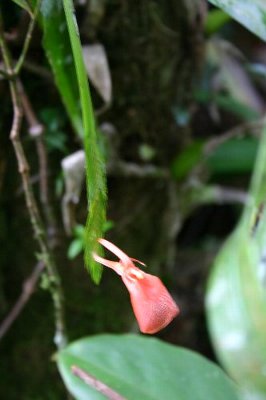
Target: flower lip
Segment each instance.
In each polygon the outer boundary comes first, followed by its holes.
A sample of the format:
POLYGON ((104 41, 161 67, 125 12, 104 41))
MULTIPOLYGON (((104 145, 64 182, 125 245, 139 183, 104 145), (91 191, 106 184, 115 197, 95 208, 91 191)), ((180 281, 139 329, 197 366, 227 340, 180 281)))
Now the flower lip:
POLYGON ((93 257, 95 261, 100 262, 100 263, 113 269, 120 275, 124 275, 129 279, 133 281, 137 279, 143 279, 145 275, 144 272, 134 265, 134 261, 146 267, 146 264, 134 258, 129 257, 125 253, 112 243, 104 239, 101 238, 97 240, 101 244, 111 252, 117 256, 120 260, 119 262, 111 261, 103 258, 99 256, 95 253, 93 253, 93 257))
POLYGON ((99 243, 107 249, 118 257, 121 261, 124 266, 134 266, 134 265, 129 256, 128 257, 125 253, 112 243, 103 238, 99 238, 98 241, 99 243))
POLYGON ((135 269, 130 268, 127 272, 127 270, 125 270, 125 274, 127 278, 134 280, 139 279, 144 279, 145 275, 145 273, 144 272, 140 270, 135 267, 135 269))

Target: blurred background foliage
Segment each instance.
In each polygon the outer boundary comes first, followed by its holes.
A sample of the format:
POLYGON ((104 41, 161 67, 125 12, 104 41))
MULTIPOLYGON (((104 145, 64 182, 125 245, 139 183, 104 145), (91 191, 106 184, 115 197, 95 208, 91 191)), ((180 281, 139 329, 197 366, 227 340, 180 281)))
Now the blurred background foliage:
MULTIPOLYGON (((262 0, 241 2, 224 0, 207 2, 198 0, 164 1, 76 0, 75 7, 95 112, 99 147, 107 167, 108 204, 106 236, 129 254, 145 262, 150 272, 162 276, 182 310, 180 317, 158 336, 172 343, 189 347, 216 361, 205 320, 204 296, 207 279, 214 259, 223 242, 236 226, 248 197, 248 188, 258 148, 258 139, 262 131, 266 92, 265 23, 266 8, 262 0)), ((82 336, 105 332, 137 332, 124 288, 111 274, 105 273, 99 286, 93 285, 83 266, 84 232, 87 210, 81 114, 76 77, 61 2, 43 0, 39 19, 20 76, 28 106, 37 121, 44 126, 44 138, 49 161, 47 172, 52 206, 55 216, 53 238, 56 243, 56 254, 65 294, 66 318, 70 341, 82 336)), ((0 397, 11 400, 20 398, 29 400, 65 398, 65 390, 57 375, 56 366, 52 358, 53 314, 49 296, 39 284, 23 312, 0 342, 0 397), (45 387, 45 395, 39 390, 45 387)), ((0 296, 0 315, 2 321, 20 294, 22 286, 34 267, 36 248, 24 203, 23 192, 16 168, 14 155, 8 138, 12 113, 6 79, 0 79, 0 296)), ((29 21, 27 9, 29 1, 8 1, 2 3, 7 43, 15 60, 19 56, 29 21)), ((29 116, 24 122, 22 136, 24 146, 31 165, 31 179, 35 192, 41 203, 39 160, 29 128, 31 120, 29 116)), ((255 208, 255 221, 259 211, 255 208)))

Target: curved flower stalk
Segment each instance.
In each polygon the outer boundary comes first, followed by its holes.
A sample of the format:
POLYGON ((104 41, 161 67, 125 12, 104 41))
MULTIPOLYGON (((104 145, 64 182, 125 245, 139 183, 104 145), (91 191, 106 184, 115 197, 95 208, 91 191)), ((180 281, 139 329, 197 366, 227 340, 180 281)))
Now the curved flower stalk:
POLYGON ((146 273, 135 266, 134 261, 143 265, 145 264, 135 259, 128 257, 125 253, 112 243, 104 239, 98 239, 98 242, 118 257, 120 261, 111 261, 101 257, 94 253, 93 254, 94 260, 114 270, 122 279, 129 292, 133 310, 142 333, 153 334, 159 331, 168 325, 179 313, 179 309, 175 302, 166 288, 158 277, 146 273))

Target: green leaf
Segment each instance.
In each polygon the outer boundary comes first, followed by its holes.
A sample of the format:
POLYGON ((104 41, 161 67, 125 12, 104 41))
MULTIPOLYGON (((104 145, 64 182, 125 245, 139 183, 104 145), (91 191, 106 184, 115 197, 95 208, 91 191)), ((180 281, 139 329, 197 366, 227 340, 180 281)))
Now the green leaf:
POLYGON ((259 115, 257 111, 235 98, 229 95, 218 94, 213 97, 213 101, 222 109, 226 110, 235 115, 246 121, 251 121, 259 117, 259 115))
POLYGON ((209 2, 216 6, 220 8, 228 14, 234 19, 244 26, 263 40, 266 40, 266 1, 262 0, 209 0, 209 2))
POLYGON ((231 20, 231 18, 228 14, 221 10, 217 9, 213 9, 208 12, 207 18, 205 24, 205 32, 210 35, 213 34, 223 27, 225 24, 231 20))
POLYGON ((80 224, 78 224, 74 227, 73 232, 74 230, 74 235, 78 238, 84 240, 85 234, 85 226, 80 224))
POLYGON ((229 174, 246 173, 252 171, 254 164, 258 147, 258 140, 254 138, 250 137, 240 138, 241 139, 234 138, 227 141, 223 143, 218 147, 207 157, 206 162, 209 169, 211 173, 216 174, 229 174))
POLYGON ((84 132, 84 138, 86 161, 86 181, 88 198, 89 210, 85 233, 85 239, 86 243, 85 252, 85 263, 91 274, 93 280, 97 283, 101 280, 102 267, 93 260, 92 251, 102 255, 102 249, 96 239, 103 236, 104 225, 106 220, 106 181, 105 170, 97 144, 97 136, 96 132, 92 105, 87 76, 84 64, 80 40, 78 27, 74 11, 73 0, 63 0, 63 4, 66 18, 68 31, 79 85, 84 132))
POLYGON ((65 144, 67 135, 63 132, 59 131, 56 132, 56 134, 51 135, 51 131, 46 131, 45 139, 47 146, 48 151, 58 150, 62 152, 63 153, 67 154, 67 149, 65 144))
POLYGON ((107 232, 111 230, 115 225, 113 221, 111 220, 107 220, 106 223, 105 223, 103 228, 104 232, 107 232))
POLYGON ((71 122, 77 134, 82 138, 83 134, 82 119, 80 105, 79 92, 77 79, 66 22, 62 2, 55 0, 42 0, 41 9, 43 33, 43 45, 48 59, 53 71, 56 84, 58 88, 65 106, 71 122))
POLYGON ((71 242, 69 247, 68 250, 67 255, 69 259, 74 259, 79 254, 83 251, 83 241, 80 239, 76 239, 71 242))
POLYGON ((256 119, 260 116, 258 112, 253 108, 242 101, 240 101, 229 94, 219 94, 211 95, 211 93, 204 90, 197 90, 194 95, 196 100, 203 104, 208 104, 211 102, 215 103, 218 107, 229 112, 245 121, 252 121, 256 119))
POLYGON ((195 141, 190 145, 180 154, 176 158, 173 162, 171 166, 171 170, 173 174, 176 179, 182 179, 191 171, 194 166, 198 163, 202 156, 202 149, 203 143, 199 141, 195 141))
POLYGON ((165 343, 157 339, 129 334, 131 335, 100 335, 93 337, 85 338, 73 343, 58 353, 58 366, 66 386, 77 400, 105 400, 104 396, 85 384, 71 373, 71 366, 76 365, 103 382, 128 400, 154 400, 158 399, 177 400, 204 400, 208 399, 223 400, 237 400, 236 388, 219 367, 194 352, 165 343))
POLYGON ((266 327, 266 305, 265 282, 266 273, 265 254, 266 232, 266 215, 265 211, 266 191, 266 129, 265 127, 259 148, 253 174, 249 196, 249 200, 244 209, 242 217, 237 227, 217 256, 209 281, 206 300, 206 304, 209 328, 214 346, 218 356, 227 370, 242 388, 246 399, 266 399, 266 391, 265 369, 266 363, 266 343, 265 339, 266 327))

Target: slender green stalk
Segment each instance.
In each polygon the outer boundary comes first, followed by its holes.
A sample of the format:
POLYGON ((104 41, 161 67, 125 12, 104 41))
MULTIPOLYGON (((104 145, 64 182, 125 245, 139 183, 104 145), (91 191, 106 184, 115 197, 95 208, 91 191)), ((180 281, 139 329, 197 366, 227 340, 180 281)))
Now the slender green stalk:
POLYGON ((97 144, 97 138, 94 117, 87 76, 84 64, 79 33, 72 0, 63 0, 63 4, 67 23, 70 40, 74 59, 79 88, 82 112, 84 132, 84 139, 86 158, 86 177, 89 211, 85 234, 86 238, 85 261, 87 267, 89 267, 92 278, 97 284, 101 276, 101 268, 93 259, 91 253, 94 251, 101 252, 100 246, 98 245, 97 238, 103 235, 103 227, 106 217, 106 183, 105 170, 101 163, 100 156, 97 144))

